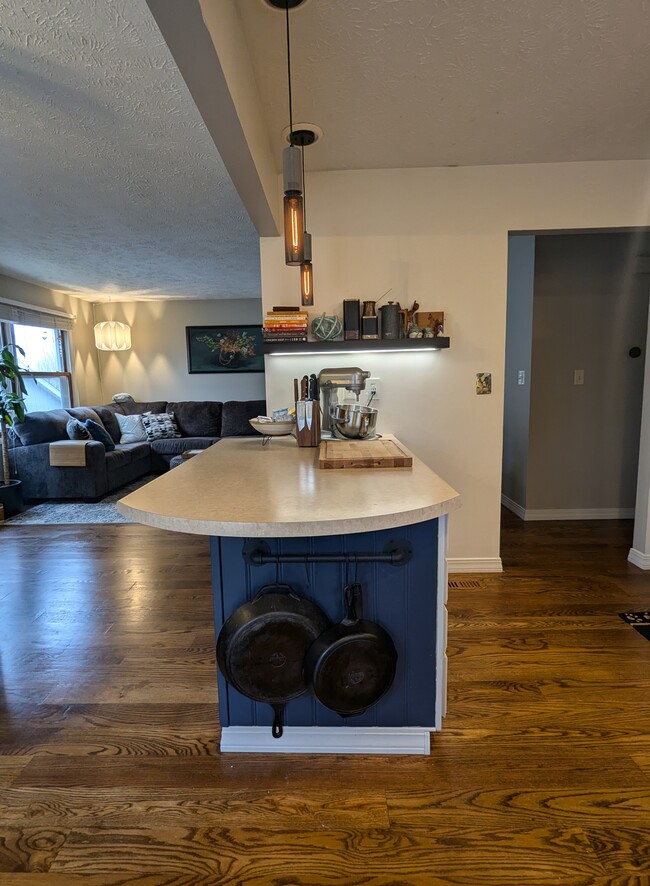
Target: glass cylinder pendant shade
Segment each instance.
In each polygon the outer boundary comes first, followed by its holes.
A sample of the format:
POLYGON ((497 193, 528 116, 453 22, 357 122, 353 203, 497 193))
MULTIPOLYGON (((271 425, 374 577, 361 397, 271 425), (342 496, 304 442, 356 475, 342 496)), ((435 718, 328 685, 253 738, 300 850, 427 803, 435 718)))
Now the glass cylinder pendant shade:
POLYGON ((94 325, 95 344, 97 349, 108 351, 124 351, 131 348, 131 328, 126 324, 115 321, 105 321, 94 325))
POLYGON ((313 267, 311 262, 303 262, 301 266, 301 306, 313 306, 313 267))
POLYGON ((300 265, 304 259, 304 212, 302 195, 295 192, 288 192, 284 198, 284 221, 285 243, 285 261, 287 265, 300 265))
POLYGON ((311 235, 304 231, 304 259, 301 265, 301 306, 312 306, 314 302, 313 299, 313 267, 311 261, 312 256, 311 245, 311 235))
POLYGON ((304 230, 304 216, 302 166, 301 150, 293 145, 283 150, 284 222, 285 246, 285 260, 287 265, 300 265, 304 258, 303 234, 304 230))

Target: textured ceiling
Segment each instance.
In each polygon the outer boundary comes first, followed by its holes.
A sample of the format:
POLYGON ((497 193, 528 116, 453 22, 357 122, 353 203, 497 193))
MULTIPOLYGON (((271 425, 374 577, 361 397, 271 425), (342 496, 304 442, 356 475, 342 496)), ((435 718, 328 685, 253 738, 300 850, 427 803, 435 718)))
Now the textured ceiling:
MULTIPOLYGON (((311 169, 331 169, 473 165, 646 158, 650 155, 648 46, 650 42, 650 4, 645 0, 325 0, 310 0, 290 14, 294 81, 294 119, 316 123, 326 131, 322 142, 310 148, 305 160, 311 169)), ((281 130, 288 124, 284 16, 261 0, 238 0, 237 4, 249 44, 270 137, 279 150, 281 130)))
POLYGON ((0 271, 78 294, 109 291, 129 298, 165 296, 199 298, 260 297, 259 241, 181 76, 143 0, 0 0, 0 169, 0 271))
MULTIPOLYGON (((103 292, 126 298, 166 297, 195 298, 259 297, 259 241, 211 138, 144 0, 0 0, 0 169, 0 271, 95 299, 103 292)), ((294 119, 320 124, 326 136, 305 154, 308 169, 332 169, 468 165, 646 158, 650 147, 648 119, 650 0, 308 0, 291 14, 294 78, 294 119)), ((281 130, 287 125, 284 17, 261 0, 234 0, 246 37, 275 162, 280 160, 281 130)))

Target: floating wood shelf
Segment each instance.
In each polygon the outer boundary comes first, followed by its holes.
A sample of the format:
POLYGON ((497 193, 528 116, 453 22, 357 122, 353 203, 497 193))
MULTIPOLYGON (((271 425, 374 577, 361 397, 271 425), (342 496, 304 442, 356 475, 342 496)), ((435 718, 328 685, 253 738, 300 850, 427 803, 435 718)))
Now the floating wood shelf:
POLYGON ((263 353, 267 355, 282 355, 301 354, 336 353, 370 351, 398 351, 421 350, 433 350, 449 348, 450 344, 449 337, 440 336, 433 338, 384 340, 328 341, 286 342, 264 342, 263 347, 263 353))

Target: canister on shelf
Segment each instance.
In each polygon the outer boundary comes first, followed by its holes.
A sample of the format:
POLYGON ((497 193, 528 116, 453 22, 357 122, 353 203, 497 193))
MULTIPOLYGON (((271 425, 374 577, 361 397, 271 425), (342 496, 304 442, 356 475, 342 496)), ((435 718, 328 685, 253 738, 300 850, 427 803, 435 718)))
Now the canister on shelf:
POLYGON ((398 339, 400 336, 400 305, 390 301, 380 308, 381 320, 381 339, 398 339))

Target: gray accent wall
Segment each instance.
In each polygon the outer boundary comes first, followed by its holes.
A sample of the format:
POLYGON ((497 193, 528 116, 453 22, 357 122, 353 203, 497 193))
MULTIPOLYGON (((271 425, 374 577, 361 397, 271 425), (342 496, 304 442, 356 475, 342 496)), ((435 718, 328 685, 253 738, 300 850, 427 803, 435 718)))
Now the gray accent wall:
POLYGON ((522 508, 526 506, 530 404, 531 360, 535 258, 535 237, 531 235, 511 235, 508 244, 507 326, 506 331, 503 473, 502 493, 522 508), (523 385, 518 384, 518 371, 525 371, 525 381, 523 385))
POLYGON ((527 509, 582 509, 633 508, 635 503, 648 309, 648 276, 635 273, 635 235, 627 233, 537 236, 536 249, 530 432, 527 509), (584 369, 584 385, 574 385, 574 370, 584 369), (642 348, 642 356, 634 360, 627 354, 633 345, 642 348))

